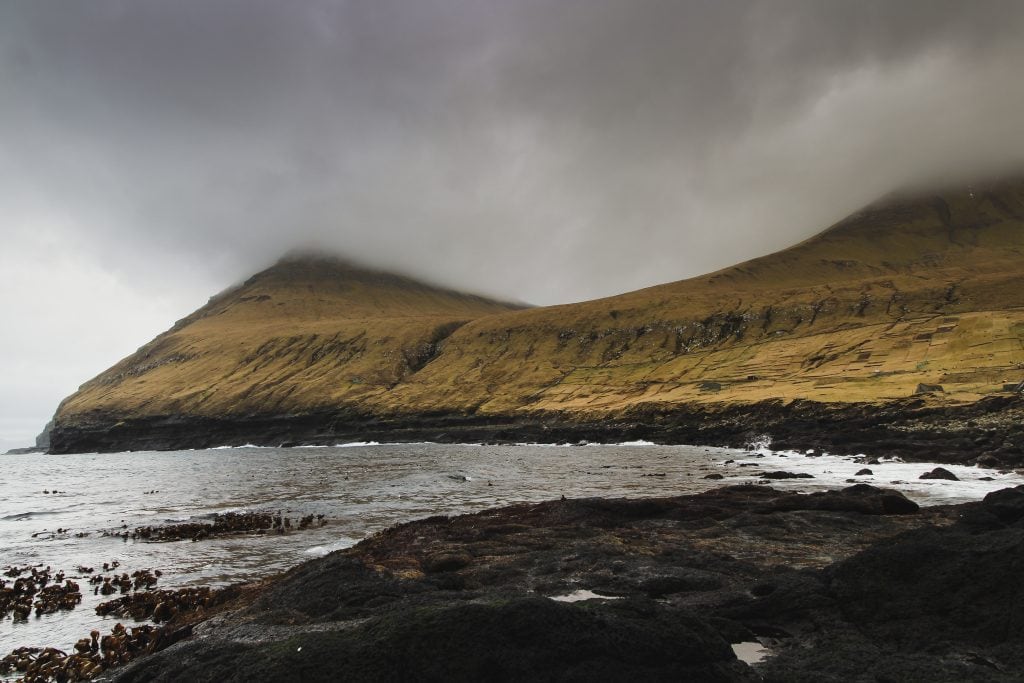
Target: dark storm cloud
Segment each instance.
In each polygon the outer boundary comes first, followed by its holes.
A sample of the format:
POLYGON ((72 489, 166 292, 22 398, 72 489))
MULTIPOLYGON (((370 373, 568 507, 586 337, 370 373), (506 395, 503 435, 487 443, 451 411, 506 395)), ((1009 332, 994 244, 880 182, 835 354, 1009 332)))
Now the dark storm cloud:
MULTIPOLYGON (((94 334, 96 351, 65 372, 76 384, 106 366, 214 292, 295 247, 320 246, 463 288, 539 303, 579 300, 698 274, 802 239, 883 192, 928 177, 991 172, 1024 160, 1020 115, 1024 108, 1024 5, 1018 2, 902 1, 421 0, 348 2, 246 0, 94 1, 17 0, 0 5, 0 265, 9 275, 2 316, 60 334, 74 309, 94 334)), ((0 352, 30 367, 55 361, 29 358, 40 343, 6 340, 0 352)))

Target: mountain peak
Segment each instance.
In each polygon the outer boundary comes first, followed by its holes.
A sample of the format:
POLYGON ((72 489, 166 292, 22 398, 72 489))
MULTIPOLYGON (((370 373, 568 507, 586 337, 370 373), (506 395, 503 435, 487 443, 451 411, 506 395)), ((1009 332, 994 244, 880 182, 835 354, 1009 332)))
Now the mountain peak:
POLYGON ((62 404, 57 416, 57 450, 71 428, 108 440, 109 425, 165 420, 171 428, 194 419, 201 439, 207 439, 204 420, 263 419, 274 426, 301 415, 334 415, 310 429, 324 429, 355 414, 380 419, 406 414, 416 421, 471 414, 513 420, 538 415, 632 415, 634 411, 804 400, 832 403, 901 401, 923 392, 933 402, 972 403, 1020 384, 1024 335, 1024 183, 996 187, 970 186, 875 204, 796 246, 712 274, 595 301, 521 311, 516 306, 448 289, 320 253, 293 252, 209 304, 89 383, 62 404))
POLYGON ((342 255, 310 250, 292 250, 271 266, 253 275, 232 292, 242 291, 259 296, 271 294, 268 290, 284 291, 297 289, 306 292, 317 292, 345 298, 350 305, 360 307, 372 300, 380 304, 387 298, 409 296, 435 299, 434 304, 445 300, 510 310, 529 307, 523 304, 499 300, 438 285, 416 277, 385 269, 366 265, 342 255))

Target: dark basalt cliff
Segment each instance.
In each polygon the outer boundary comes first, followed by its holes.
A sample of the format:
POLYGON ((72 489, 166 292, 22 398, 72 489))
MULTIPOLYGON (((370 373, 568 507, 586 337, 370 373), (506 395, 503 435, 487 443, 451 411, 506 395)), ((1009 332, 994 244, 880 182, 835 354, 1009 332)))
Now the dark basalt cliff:
POLYGON ((729 487, 694 496, 625 500, 581 499, 517 505, 459 517, 435 517, 394 527, 353 547, 307 563, 248 591, 249 600, 204 622, 168 625, 178 643, 113 673, 116 681, 539 680, 861 681, 1018 681, 1024 668, 1024 623, 1019 612, 1023 595, 1017 573, 1024 558, 1024 487, 995 492, 979 503, 921 509, 898 493, 860 484, 841 491, 801 495, 758 486, 729 487), (772 656, 750 667, 737 659, 730 643, 763 643, 772 656), (603 598, 570 603, 549 599, 581 590, 603 598))
POLYGON ((282 446, 335 444, 353 441, 467 443, 566 443, 647 440, 663 444, 717 445, 741 448, 770 435, 773 448, 784 450, 814 449, 837 454, 867 453, 922 461, 981 465, 991 467, 1024 467, 1024 399, 1016 395, 990 397, 967 405, 934 404, 920 398, 876 404, 769 401, 751 405, 715 406, 686 405, 675 408, 632 409, 625 414, 601 419, 574 419, 563 414, 497 415, 421 415, 384 417, 370 414, 325 412, 306 415, 245 416, 219 419, 184 416, 141 418, 93 428, 62 427, 52 452, 61 454, 70 443, 70 450, 93 452, 116 451, 129 444, 137 451, 251 445, 282 446))

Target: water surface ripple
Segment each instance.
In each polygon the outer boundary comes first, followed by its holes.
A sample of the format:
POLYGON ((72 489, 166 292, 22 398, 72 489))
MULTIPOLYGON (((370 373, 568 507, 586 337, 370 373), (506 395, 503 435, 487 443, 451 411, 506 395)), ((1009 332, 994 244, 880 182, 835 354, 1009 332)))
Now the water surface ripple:
MULTIPOLYGON (((150 568, 163 571, 158 588, 208 584, 219 585, 262 577, 355 542, 393 524, 437 514, 465 513, 512 502, 595 496, 658 496, 698 492, 723 484, 757 481, 757 472, 778 469, 810 472, 816 478, 774 482, 779 487, 807 491, 843 485, 861 467, 851 459, 685 446, 609 445, 580 447, 394 444, 304 448, 243 448, 166 452, 143 452, 52 456, 35 454, 0 456, 0 565, 41 565, 67 570, 82 586, 83 603, 74 610, 15 622, 8 616, 0 622, 0 656, 21 645, 54 646, 66 650, 93 627, 108 632, 116 620, 96 617, 93 607, 105 597, 93 595, 87 576, 74 571, 79 564, 100 569, 104 562, 120 561, 119 572, 150 568), (321 528, 287 534, 159 543, 125 541, 103 531, 208 518, 215 513, 244 510, 280 510, 293 519, 309 514, 324 514, 330 523, 321 528), (724 482, 703 479, 711 471, 725 475, 724 482)), ((981 497, 988 491, 1022 483, 1020 476, 970 468, 953 468, 964 482, 916 480, 931 465, 888 463, 871 467, 876 475, 863 481, 900 488, 920 503, 958 502, 981 497)))

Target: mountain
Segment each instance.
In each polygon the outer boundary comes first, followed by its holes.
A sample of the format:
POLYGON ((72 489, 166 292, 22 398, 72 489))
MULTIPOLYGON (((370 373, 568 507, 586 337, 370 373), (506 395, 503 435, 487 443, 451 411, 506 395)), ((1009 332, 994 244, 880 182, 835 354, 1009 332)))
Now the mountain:
POLYGON ((964 188, 924 197, 896 198, 871 206, 799 245, 709 275, 582 304, 537 309, 478 320, 451 338, 441 363, 433 364, 393 395, 395 408, 406 404, 470 408, 491 412, 523 409, 612 410, 639 403, 675 403, 697 401, 759 401, 772 398, 842 401, 893 399, 913 394, 919 383, 942 384, 949 401, 974 401, 1024 377, 1024 254, 1024 181, 975 189, 964 188))
POLYGON ((922 457, 937 450, 929 434, 941 436, 949 458, 971 452, 1011 460, 1024 452, 1014 420, 1021 402, 1006 390, 1024 379, 1024 179, 887 197, 794 247, 706 275, 591 302, 529 309, 435 288, 409 279, 312 257, 287 259, 224 294, 82 388, 59 407, 53 433, 53 451, 241 443, 328 442, 346 437, 537 440, 639 436, 704 443, 730 443, 763 432, 803 445, 817 442, 842 451, 868 445, 922 457), (996 435, 977 425, 1000 415, 996 435))
POLYGON ((70 424, 101 427, 114 420, 169 416, 216 417, 300 412, 314 407, 356 403, 378 392, 387 391, 421 368, 437 354, 442 341, 473 318, 519 309, 523 307, 440 288, 406 277, 359 267, 336 258, 294 254, 221 294, 119 363, 92 379, 62 403, 56 417, 56 436, 70 424))

